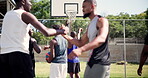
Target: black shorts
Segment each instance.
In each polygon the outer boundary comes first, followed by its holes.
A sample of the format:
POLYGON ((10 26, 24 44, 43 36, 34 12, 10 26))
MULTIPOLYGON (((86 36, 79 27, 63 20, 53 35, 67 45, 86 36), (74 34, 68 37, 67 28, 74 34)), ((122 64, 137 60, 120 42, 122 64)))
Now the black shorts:
POLYGON ((0 57, 0 78, 33 78, 33 72, 31 59, 29 54, 24 53, 16 51, 16 52, 9 53, 5 54, 1 54, 0 57))
POLYGON ((68 62, 68 73, 79 73, 80 71, 80 63, 74 63, 68 62))

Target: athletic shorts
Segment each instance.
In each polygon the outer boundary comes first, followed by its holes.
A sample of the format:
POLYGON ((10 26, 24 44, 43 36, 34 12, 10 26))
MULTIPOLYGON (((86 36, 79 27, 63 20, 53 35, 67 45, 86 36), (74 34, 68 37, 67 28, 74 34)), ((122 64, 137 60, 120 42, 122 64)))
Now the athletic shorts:
POLYGON ((104 65, 98 64, 94 64, 92 68, 90 68, 87 64, 86 70, 85 68, 84 78, 110 78, 110 65, 104 65))
POLYGON ((0 57, 0 78, 33 78, 33 74, 32 65, 31 59, 29 54, 27 54, 20 52, 17 51, 15 52, 5 54, 1 54, 0 57))
POLYGON ((51 63, 50 68, 50 78, 66 78, 67 74, 67 63, 63 64, 59 63, 51 63))
POLYGON ((68 73, 79 73, 80 71, 80 63, 76 63, 68 62, 68 73))

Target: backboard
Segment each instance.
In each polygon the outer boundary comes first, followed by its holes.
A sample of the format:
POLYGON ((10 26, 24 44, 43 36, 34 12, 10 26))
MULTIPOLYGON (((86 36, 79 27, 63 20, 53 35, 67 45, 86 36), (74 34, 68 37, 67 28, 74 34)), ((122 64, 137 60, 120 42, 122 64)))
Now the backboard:
POLYGON ((66 11, 70 11, 68 10, 72 11, 71 10, 76 12, 76 16, 80 17, 83 16, 82 9, 82 4, 83 0, 50 0, 51 7, 50 7, 51 9, 50 13, 52 14, 49 14, 53 17, 66 17, 67 15, 66 16, 66 11))

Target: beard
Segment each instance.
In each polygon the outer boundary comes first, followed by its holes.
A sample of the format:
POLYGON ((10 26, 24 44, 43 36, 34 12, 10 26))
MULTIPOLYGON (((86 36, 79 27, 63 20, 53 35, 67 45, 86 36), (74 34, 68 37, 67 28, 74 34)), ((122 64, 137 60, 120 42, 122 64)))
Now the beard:
POLYGON ((89 17, 91 13, 86 13, 88 14, 84 14, 83 17, 84 18, 89 17))

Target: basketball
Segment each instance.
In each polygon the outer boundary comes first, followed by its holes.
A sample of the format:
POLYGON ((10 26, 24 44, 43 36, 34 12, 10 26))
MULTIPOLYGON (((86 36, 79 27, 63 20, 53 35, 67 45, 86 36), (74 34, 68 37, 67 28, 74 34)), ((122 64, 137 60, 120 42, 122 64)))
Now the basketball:
POLYGON ((46 52, 46 57, 45 57, 47 61, 49 59, 50 53, 49 51, 47 54, 46 52))

